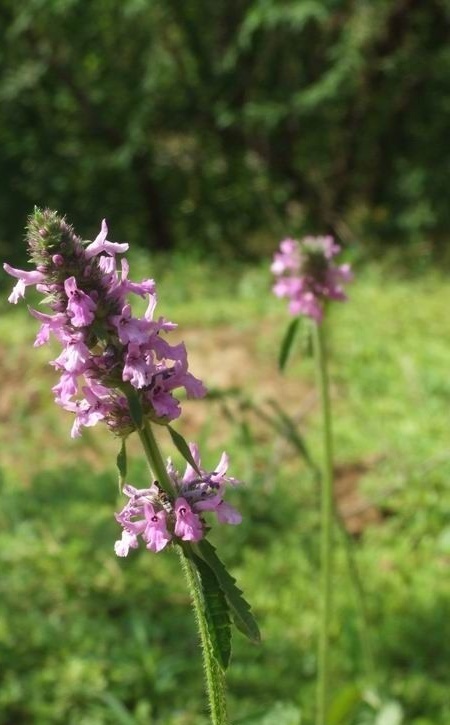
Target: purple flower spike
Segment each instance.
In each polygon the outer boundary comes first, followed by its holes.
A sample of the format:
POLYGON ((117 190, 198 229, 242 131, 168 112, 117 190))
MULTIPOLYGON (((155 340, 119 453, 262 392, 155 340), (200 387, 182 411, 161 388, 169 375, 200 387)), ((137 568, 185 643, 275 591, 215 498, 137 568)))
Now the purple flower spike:
POLYGON ((15 304, 24 295, 26 287, 32 285, 45 296, 45 301, 52 315, 32 309, 31 313, 41 324, 34 346, 44 345, 52 334, 62 346, 62 351, 51 364, 60 372, 60 379, 53 388, 57 404, 76 415, 72 436, 80 435, 81 428, 104 420, 114 434, 124 437, 133 431, 134 425, 127 401, 126 388, 132 386, 137 392, 144 416, 154 422, 164 424, 180 416, 181 407, 173 391, 182 387, 189 397, 202 397, 206 391, 202 383, 189 372, 185 345, 171 345, 164 337, 177 326, 163 318, 153 319, 157 301, 155 281, 149 278, 136 283, 129 279, 129 265, 125 258, 116 263, 116 255, 123 254, 129 245, 109 242, 107 223, 103 220, 100 233, 93 242, 85 243, 75 234, 71 226, 55 212, 36 210, 29 220, 27 231, 29 254, 36 268, 27 272, 4 264, 5 270, 18 280, 9 300, 15 304), (148 299, 147 308, 141 318, 133 315, 130 298, 133 294, 148 299))
POLYGON ((346 264, 338 266, 334 265, 332 261, 335 255, 339 253, 340 247, 330 235, 322 237, 305 237, 301 242, 291 239, 286 239, 281 242, 279 251, 275 253, 271 269, 277 279, 273 289, 274 294, 279 297, 287 297, 289 301, 289 310, 292 315, 303 315, 311 318, 317 323, 321 323, 323 316, 324 304, 326 300, 346 300, 346 295, 342 286, 351 281, 353 277, 350 266, 346 264))

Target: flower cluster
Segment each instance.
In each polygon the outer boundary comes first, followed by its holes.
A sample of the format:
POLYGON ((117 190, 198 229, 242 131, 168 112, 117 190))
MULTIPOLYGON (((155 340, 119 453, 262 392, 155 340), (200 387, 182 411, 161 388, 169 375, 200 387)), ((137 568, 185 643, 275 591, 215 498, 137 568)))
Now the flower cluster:
POLYGON ((208 473, 201 468, 201 463, 197 445, 190 443, 190 448, 197 470, 188 464, 182 477, 168 459, 167 470, 175 494, 170 498, 155 481, 149 489, 137 489, 130 485, 124 486, 124 492, 130 499, 121 512, 115 515, 123 529, 122 536, 115 544, 115 551, 118 556, 124 557, 128 555, 129 549, 138 547, 138 535, 145 543, 147 549, 157 552, 163 549, 174 537, 186 541, 199 541, 207 531, 203 513, 209 511, 213 511, 220 523, 239 524, 242 519, 241 514, 223 499, 226 486, 240 483, 236 479, 226 476, 229 460, 224 452, 215 471, 208 473))
POLYGON ((52 314, 47 314, 31 308, 30 313, 42 323, 34 345, 45 345, 52 333, 63 347, 61 354, 50 363, 60 372, 60 380, 53 388, 56 402, 65 409, 76 414, 71 436, 79 436, 81 426, 92 426, 103 419, 117 435, 125 436, 133 430, 126 394, 127 386, 137 390, 144 415, 155 422, 166 423, 180 415, 180 406, 172 391, 183 387, 189 397, 202 397, 206 392, 203 384, 188 371, 187 353, 184 344, 171 345, 160 335, 174 329, 176 325, 162 318, 154 319, 156 300, 155 282, 149 278, 137 283, 129 280, 129 262, 122 256, 119 266, 116 256, 127 251, 129 245, 107 241, 108 229, 104 219, 99 234, 93 242, 83 242, 66 222, 54 212, 36 210, 28 224, 28 242, 31 260, 36 265, 33 271, 23 271, 4 264, 6 272, 19 280, 8 300, 14 304, 24 295, 26 287, 32 285, 44 295, 52 314), (128 297, 131 293, 147 300, 146 312, 140 317, 133 317, 128 297))
POLYGON ((340 251, 340 247, 336 244, 331 236, 322 237, 306 237, 300 242, 293 239, 286 239, 281 242, 279 251, 275 254, 271 269, 277 279, 273 289, 276 296, 289 298, 289 311, 294 315, 302 314, 311 318, 318 323, 322 322, 324 302, 328 299, 335 300, 346 300, 342 285, 352 280, 352 273, 349 264, 337 266, 333 264, 332 259, 340 251))

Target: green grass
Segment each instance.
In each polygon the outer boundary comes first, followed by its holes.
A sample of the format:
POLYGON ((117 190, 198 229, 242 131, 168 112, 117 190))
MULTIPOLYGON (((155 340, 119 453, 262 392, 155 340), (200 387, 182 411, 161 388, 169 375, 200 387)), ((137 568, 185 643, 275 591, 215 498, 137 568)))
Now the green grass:
MULTIPOLYGON (((115 465, 118 443, 101 427, 87 430, 80 441, 69 439, 71 416, 52 404, 53 369, 46 365, 50 351, 31 347, 36 327, 24 310, 4 307, 0 320, 2 395, 0 402, 1 443, 0 578, 0 723, 87 725, 200 725, 207 722, 202 694, 202 673, 194 623, 175 555, 135 552, 126 560, 117 560, 111 547, 119 531, 112 514, 120 506, 115 465)), ((341 703, 354 701, 354 712, 335 719, 345 725, 446 725, 450 720, 448 665, 450 658, 450 592, 447 575, 450 561, 449 483, 450 475, 449 402, 450 319, 446 313, 448 282, 434 270, 411 279, 373 264, 359 270, 348 305, 336 305, 331 316, 333 398, 336 459, 340 472, 358 470, 356 504, 376 506, 378 522, 362 524, 354 545, 365 589, 376 660, 376 674, 367 672, 360 642, 360 622, 343 546, 337 547, 333 662, 335 695, 341 703), (376 709, 374 689, 392 711, 376 709)), ((176 426, 190 439, 200 440, 206 461, 213 466, 223 446, 232 454, 232 473, 247 483, 232 495, 245 516, 242 526, 216 528, 213 538, 252 604, 264 634, 261 647, 253 647, 237 634, 228 679, 233 725, 295 725, 312 723, 316 662, 318 527, 316 484, 290 444, 232 394, 216 400, 186 404, 186 416, 176 426)), ((278 347, 288 321, 283 304, 269 295, 270 280, 265 268, 219 270, 203 262, 175 258, 170 266, 156 259, 154 276, 159 280, 160 313, 178 322, 191 352, 192 366, 213 388, 238 388, 269 413, 268 398, 275 398, 290 415, 297 418, 314 456, 321 445, 312 360, 298 343, 284 378, 276 370, 278 347)), ((131 446, 130 480, 138 486, 146 481, 146 468, 137 444, 131 446)), ((143 277, 149 261, 142 255, 136 259, 143 277)), ((168 436, 160 436, 165 452, 171 453, 168 436)))

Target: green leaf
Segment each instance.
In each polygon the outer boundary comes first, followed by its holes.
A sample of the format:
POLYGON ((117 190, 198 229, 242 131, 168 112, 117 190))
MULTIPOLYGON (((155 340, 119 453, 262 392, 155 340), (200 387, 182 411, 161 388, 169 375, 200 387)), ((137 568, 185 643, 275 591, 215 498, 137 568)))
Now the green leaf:
POLYGON ((126 443, 126 439, 123 437, 121 447, 116 459, 116 462, 119 473, 119 488, 121 492, 123 486, 125 482, 127 471, 127 460, 126 443))
POLYGON ((201 477, 201 472, 193 458, 192 454, 186 441, 181 434, 176 431, 169 425, 167 425, 172 441, 177 449, 183 457, 201 477))
POLYGON ((133 422, 135 426, 138 430, 142 428, 143 420, 143 413, 142 408, 139 397, 135 390, 130 388, 125 391, 129 407, 130 414, 133 422))
POLYGON ((208 386, 207 394, 205 399, 207 402, 215 400, 221 400, 229 398, 235 398, 240 396, 241 390, 238 386, 232 386, 227 388, 220 388, 216 387, 210 388, 208 386))
POLYGON ((345 725, 352 721, 352 717, 355 713, 357 707, 362 701, 362 692, 360 688, 355 685, 349 685, 340 689, 332 701, 329 710, 328 717, 329 725, 345 725))
POLYGON ((193 560, 200 576, 205 607, 205 613, 211 641, 216 659, 223 669, 227 668, 230 660, 231 652, 231 626, 229 614, 229 607, 224 593, 214 572, 206 562, 200 557, 193 555, 193 560))
POLYGON ((311 469, 315 474, 319 474, 319 469, 313 461, 308 448, 303 438, 298 431, 296 423, 292 419, 279 405, 276 401, 271 399, 268 402, 278 417, 280 424, 279 431, 297 450, 311 469))
POLYGON ((217 555, 216 551, 212 544, 206 539, 203 539, 192 547, 196 552, 208 565, 213 571, 227 599, 235 626, 247 637, 254 643, 259 643, 261 638, 258 626, 252 614, 250 606, 244 598, 241 591, 236 585, 236 581, 229 573, 217 555))
POLYGON ((279 370, 283 371, 287 362, 292 346, 295 336, 297 332, 300 319, 299 317, 295 317, 290 323, 287 329, 281 345, 278 362, 279 370))

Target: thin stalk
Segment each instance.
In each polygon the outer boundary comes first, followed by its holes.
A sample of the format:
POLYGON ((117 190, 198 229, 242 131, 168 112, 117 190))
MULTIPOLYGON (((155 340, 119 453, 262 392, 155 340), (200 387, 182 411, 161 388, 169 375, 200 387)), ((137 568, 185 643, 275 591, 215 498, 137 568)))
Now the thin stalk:
MULTIPOLYGON (((227 719, 224 672, 215 659, 209 635, 201 587, 198 575, 194 565, 189 559, 181 547, 177 545, 179 552, 181 564, 191 597, 199 633, 202 651, 206 685, 212 725, 227 725, 227 719)), ((149 423, 145 422, 138 432, 150 467, 162 488, 169 494, 174 494, 174 488, 167 471, 152 429, 149 423)))
POLYGON ((154 474, 157 478, 160 485, 167 494, 174 494, 174 486, 168 474, 152 429, 149 423, 145 421, 142 426, 137 431, 146 454, 149 465, 154 474))
POLYGON ((214 656, 204 611, 203 596, 197 571, 194 565, 185 554, 181 547, 177 547, 179 551, 180 560, 192 601, 200 638, 202 652, 206 686, 212 725, 227 725, 228 721, 225 691, 225 677, 222 669, 214 656))
POLYGON ((321 481, 321 511, 320 515, 321 523, 320 546, 320 612, 318 654, 317 712, 316 725, 326 725, 330 686, 330 631, 332 612, 332 556, 334 512, 333 489, 333 468, 332 427, 329 382, 327 364, 326 336, 323 323, 314 325, 315 334, 314 338, 316 363, 322 412, 323 448, 323 467, 321 481))

